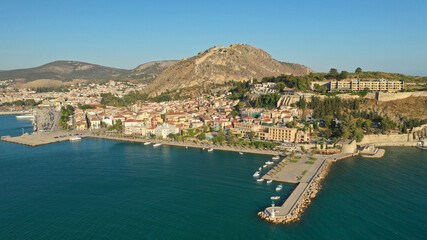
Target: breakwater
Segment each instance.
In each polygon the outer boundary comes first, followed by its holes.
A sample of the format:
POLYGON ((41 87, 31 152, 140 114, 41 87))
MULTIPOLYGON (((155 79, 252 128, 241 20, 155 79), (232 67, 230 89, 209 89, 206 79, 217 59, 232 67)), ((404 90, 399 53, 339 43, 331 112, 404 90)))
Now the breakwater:
POLYGON ((342 154, 338 154, 327 156, 323 156, 314 163, 312 168, 307 172, 298 184, 296 188, 281 206, 277 206, 273 205, 258 213, 261 218, 269 222, 286 224, 287 223, 298 221, 305 208, 311 203, 311 199, 315 197, 318 192, 321 188, 320 184, 327 174, 330 167, 333 162, 357 155, 359 153, 347 154, 340 153, 342 154))

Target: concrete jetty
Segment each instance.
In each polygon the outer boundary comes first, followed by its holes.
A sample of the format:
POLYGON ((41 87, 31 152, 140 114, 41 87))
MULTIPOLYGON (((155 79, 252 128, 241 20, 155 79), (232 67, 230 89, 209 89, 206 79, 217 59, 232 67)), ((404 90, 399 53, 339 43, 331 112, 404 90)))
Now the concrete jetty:
MULTIPOLYGON (((69 139, 77 134, 79 135, 79 133, 60 131, 61 132, 45 133, 39 133, 35 132, 31 134, 26 134, 19 136, 14 137, 8 136, 3 136, 1 139, 2 141, 14 143, 21 144, 34 147, 37 146, 48 144, 65 141, 69 141, 69 139)), ((80 135, 82 137, 86 137, 81 135, 80 135)))
POLYGON ((286 223, 298 221, 301 214, 311 201, 311 199, 315 197, 320 188, 320 182, 325 177, 332 162, 342 159, 357 155, 357 153, 339 153, 341 154, 330 155, 318 157, 312 166, 301 179, 297 186, 291 194, 281 206, 274 206, 268 207, 263 211, 258 213, 259 216, 267 221, 275 223, 286 223))

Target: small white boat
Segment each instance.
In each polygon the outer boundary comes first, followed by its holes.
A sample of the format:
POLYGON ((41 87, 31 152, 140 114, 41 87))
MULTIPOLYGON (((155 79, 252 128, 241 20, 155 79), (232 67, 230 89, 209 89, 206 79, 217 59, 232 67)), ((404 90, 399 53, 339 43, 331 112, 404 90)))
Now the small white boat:
POLYGON ((273 180, 267 180, 268 185, 269 184, 273 182, 273 180))
POLYGON ((257 178, 257 182, 261 182, 265 180, 263 178, 259 178, 258 180, 257 178))
POLYGON ((276 191, 281 191, 283 188, 284 187, 280 184, 276 187, 276 191))
POLYGON ((272 195, 271 200, 279 200, 280 198, 280 196, 273 196, 272 195))
POLYGON ((263 168, 266 168, 267 167, 266 163, 264 166, 263 164, 263 168))
POLYGON ((150 142, 145 142, 144 145, 150 145, 152 143, 150 142))
POLYGON ((81 139, 81 137, 79 136, 74 136, 70 138, 69 141, 80 141, 81 139))
POLYGON ((214 149, 213 148, 209 148, 208 151, 208 152, 212 152, 214 149))
POLYGON ((30 114, 25 114, 27 115, 19 115, 15 117, 18 119, 34 119, 34 115, 30 114))
POLYGON ((266 164, 269 165, 274 163, 275 162, 269 161, 267 161, 266 164))
POLYGON ((257 170, 261 171, 262 169, 262 167, 261 167, 257 170))
POLYGON ((154 147, 161 146, 163 144, 161 143, 157 143, 152 146, 154 147))
POLYGON ((238 153, 241 155, 243 155, 243 153, 241 152, 238 153))
POLYGON ((253 176, 253 177, 257 177, 261 175, 260 174, 258 171, 254 173, 253 176))
POLYGON ((281 158, 279 156, 276 156, 272 157, 272 160, 279 160, 281 158))

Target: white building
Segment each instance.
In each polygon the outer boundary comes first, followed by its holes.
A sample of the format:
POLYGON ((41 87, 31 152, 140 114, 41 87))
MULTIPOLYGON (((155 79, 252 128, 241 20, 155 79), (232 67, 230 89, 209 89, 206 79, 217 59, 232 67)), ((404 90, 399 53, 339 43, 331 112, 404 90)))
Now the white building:
POLYGON ((175 134, 179 133, 179 128, 175 126, 170 124, 165 123, 161 125, 154 129, 153 134, 157 136, 158 137, 166 138, 169 134, 175 134))

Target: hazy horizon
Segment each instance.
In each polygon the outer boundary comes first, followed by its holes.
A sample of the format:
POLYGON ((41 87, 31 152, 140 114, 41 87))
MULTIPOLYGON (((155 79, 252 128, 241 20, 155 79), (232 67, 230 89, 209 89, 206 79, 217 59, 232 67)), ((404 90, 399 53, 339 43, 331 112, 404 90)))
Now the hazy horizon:
POLYGON ((202 2, 194 1, 173 2, 127 1, 118 3, 113 1, 93 2, 80 1, 60 2, 20 0, 0 3, 1 22, 0 71, 35 67, 58 60, 79 61, 117 68, 130 69, 147 62, 161 60, 176 60, 193 56, 211 47, 236 43, 250 44, 266 51, 279 61, 297 63, 311 68, 317 72, 327 72, 331 68, 353 72, 358 66, 367 71, 380 71, 422 76, 427 76, 427 17, 422 10, 427 9, 427 1, 368 1, 344 2, 336 0, 327 2, 307 1, 303 4, 291 1, 271 1, 267 4, 262 4, 256 1, 207 1, 202 2))

